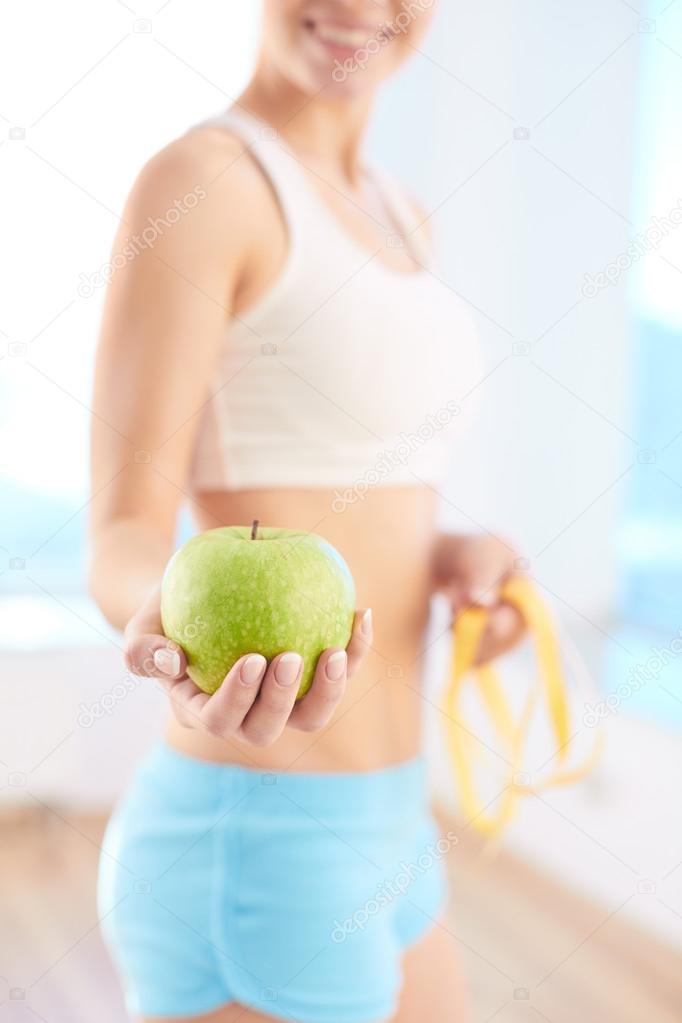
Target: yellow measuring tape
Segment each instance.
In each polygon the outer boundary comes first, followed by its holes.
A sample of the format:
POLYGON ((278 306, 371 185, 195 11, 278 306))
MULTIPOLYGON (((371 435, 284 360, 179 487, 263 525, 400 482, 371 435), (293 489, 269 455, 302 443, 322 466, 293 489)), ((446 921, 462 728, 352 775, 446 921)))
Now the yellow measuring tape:
POLYGON ((489 617, 485 608, 473 607, 460 614, 455 621, 450 683, 445 696, 444 707, 448 743, 459 791, 462 813, 476 829, 491 834, 498 833, 512 818, 518 806, 519 798, 552 786, 574 782, 591 771, 601 752, 601 733, 586 760, 573 767, 567 765, 571 735, 567 688, 554 626, 547 608, 528 579, 517 575, 506 582, 501 591, 502 601, 515 607, 523 617, 534 644, 539 672, 535 686, 530 690, 519 718, 515 720, 500 679, 492 663, 476 667, 476 658, 489 617), (504 749, 504 757, 509 767, 509 777, 495 814, 488 814, 477 793, 472 772, 472 763, 480 751, 481 743, 464 725, 458 711, 463 688, 469 678, 477 683, 481 698, 504 749), (538 783, 523 785, 517 781, 533 711, 539 698, 543 696, 556 745, 557 768, 538 783))

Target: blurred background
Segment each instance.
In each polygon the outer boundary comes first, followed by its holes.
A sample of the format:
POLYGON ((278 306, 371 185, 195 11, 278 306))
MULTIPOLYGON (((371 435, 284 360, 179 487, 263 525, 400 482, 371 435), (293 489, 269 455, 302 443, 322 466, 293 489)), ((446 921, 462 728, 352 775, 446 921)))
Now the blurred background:
MULTIPOLYGON (((488 368, 477 392, 479 427, 456 456, 443 504, 443 523, 460 530, 492 529, 513 538, 597 691, 574 690, 574 729, 589 746, 597 722, 606 726, 606 752, 598 769, 583 784, 526 799, 495 857, 467 833, 451 856, 455 890, 452 923, 473 988, 475 1020, 673 1021, 682 1012, 682 821, 679 792, 682 714, 682 407, 679 383, 682 367, 682 7, 678 1, 442 0, 434 29, 378 105, 368 149, 411 187, 433 218, 442 251, 442 279, 470 305, 480 331, 488 368)), ((121 998, 97 933, 93 877, 103 821, 142 753, 160 730, 165 700, 151 684, 125 682, 119 637, 109 629, 84 591, 88 424, 92 359, 104 292, 82 284, 106 262, 124 198, 144 160, 187 127, 229 105, 248 79, 258 36, 259 4, 67 0, 57 5, 29 0, 4 7, 0 47, 0 173, 2 180, 0 347, 0 857, 4 920, 0 925, 0 1018, 60 1020, 124 1020, 121 998)), ((447 815, 458 811, 438 750, 438 713, 428 723, 434 775, 447 815)), ((446 668, 443 642, 431 644, 426 686, 435 701, 446 668)), ((540 737, 529 753, 530 778, 543 762, 540 737)), ((510 680, 529 669, 522 655, 505 668, 510 680)))

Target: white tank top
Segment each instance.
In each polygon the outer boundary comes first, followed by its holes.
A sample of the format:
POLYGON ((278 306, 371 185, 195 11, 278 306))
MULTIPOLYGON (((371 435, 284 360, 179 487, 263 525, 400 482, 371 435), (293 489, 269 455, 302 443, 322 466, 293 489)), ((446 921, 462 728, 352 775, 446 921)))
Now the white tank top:
POLYGON ((355 488, 356 494, 374 485, 439 485, 470 412, 464 415, 459 403, 480 377, 480 364, 474 328, 466 304, 432 272, 415 212, 399 189, 383 174, 371 169, 393 223, 387 228, 386 245, 404 245, 423 268, 410 273, 393 270, 349 234, 307 180, 303 166, 269 126, 233 110, 213 120, 244 140, 268 179, 280 205, 288 233, 288 251, 283 268, 266 294, 229 324, 202 414, 191 471, 193 490, 286 487, 355 488))

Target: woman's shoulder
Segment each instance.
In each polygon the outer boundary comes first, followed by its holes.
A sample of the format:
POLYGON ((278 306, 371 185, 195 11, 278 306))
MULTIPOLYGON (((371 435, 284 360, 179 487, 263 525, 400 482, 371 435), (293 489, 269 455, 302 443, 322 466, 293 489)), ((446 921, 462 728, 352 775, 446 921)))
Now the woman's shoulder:
POLYGON ((242 159, 248 147, 244 141, 221 125, 207 123, 196 126, 173 140, 150 158, 139 173, 136 184, 142 186, 148 185, 155 191, 164 192, 186 186, 190 188, 199 185, 220 193, 238 193, 253 186, 258 179, 253 170, 252 160, 242 159))
POLYGON ((236 249, 247 248, 267 207, 267 191, 252 159, 245 155, 246 143, 220 125, 205 124, 195 127, 172 141, 152 156, 137 175, 129 194, 123 219, 133 226, 147 223, 148 219, 171 216, 179 225, 172 233, 174 245, 194 244, 215 249, 219 253, 226 249, 231 257, 237 256, 236 249), (179 217, 170 210, 193 209, 192 217, 179 217))

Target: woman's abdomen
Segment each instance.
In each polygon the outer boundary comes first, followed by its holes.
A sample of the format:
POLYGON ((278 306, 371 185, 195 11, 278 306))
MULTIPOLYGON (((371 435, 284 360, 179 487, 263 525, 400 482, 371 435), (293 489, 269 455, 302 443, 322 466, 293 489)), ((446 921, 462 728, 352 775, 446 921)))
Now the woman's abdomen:
POLYGON ((349 681, 346 695, 330 724, 322 732, 311 734, 288 729, 272 748, 256 748, 240 743, 225 743, 199 731, 182 728, 173 721, 167 734, 173 746, 195 757, 269 768, 303 771, 366 770, 409 759, 418 750, 420 730, 419 671, 431 589, 430 560, 435 527, 435 495, 425 487, 375 487, 352 502, 338 500, 334 492, 323 490, 201 492, 194 507, 198 529, 214 529, 218 522, 243 526, 258 518, 262 525, 310 530, 324 536, 345 558, 355 579, 358 607, 372 607, 374 620, 374 644, 358 673, 349 681))

